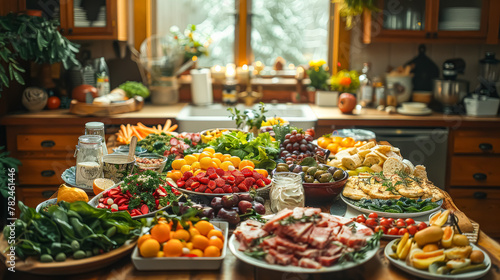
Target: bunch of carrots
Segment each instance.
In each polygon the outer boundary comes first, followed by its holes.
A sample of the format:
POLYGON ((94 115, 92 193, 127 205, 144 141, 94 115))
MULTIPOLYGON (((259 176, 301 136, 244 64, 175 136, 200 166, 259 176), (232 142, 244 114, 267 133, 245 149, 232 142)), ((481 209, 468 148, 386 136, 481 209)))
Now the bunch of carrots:
POLYGON ((147 135, 152 134, 159 134, 163 133, 171 135, 177 135, 175 131, 178 126, 177 124, 171 125, 171 121, 172 120, 168 119, 163 127, 161 125, 150 127, 146 126, 140 122, 135 125, 131 125, 129 124, 120 126, 120 130, 116 133, 117 137, 117 141, 123 144, 129 144, 133 136, 135 136, 140 140, 144 139, 147 135))

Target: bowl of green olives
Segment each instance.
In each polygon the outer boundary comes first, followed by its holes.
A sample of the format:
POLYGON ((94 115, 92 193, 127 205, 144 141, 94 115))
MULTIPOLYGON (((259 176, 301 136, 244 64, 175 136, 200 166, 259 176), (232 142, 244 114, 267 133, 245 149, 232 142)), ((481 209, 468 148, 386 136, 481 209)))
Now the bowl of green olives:
POLYGON ((287 165, 286 163, 279 163, 273 173, 280 172, 292 172, 301 174, 303 181, 303 185, 306 198, 317 201, 331 200, 337 196, 342 190, 349 176, 347 172, 339 168, 323 164, 319 164, 316 166, 303 166, 296 164, 287 165))

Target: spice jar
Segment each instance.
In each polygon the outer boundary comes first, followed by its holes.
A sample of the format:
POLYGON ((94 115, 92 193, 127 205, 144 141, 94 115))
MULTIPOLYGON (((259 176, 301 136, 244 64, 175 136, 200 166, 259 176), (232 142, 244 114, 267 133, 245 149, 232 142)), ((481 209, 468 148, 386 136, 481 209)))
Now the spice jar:
POLYGON ((305 207, 305 198, 304 189, 302 183, 302 179, 301 175, 297 173, 287 172, 279 172, 275 173, 272 179, 272 184, 271 189, 269 194, 271 211, 275 213, 280 211, 286 208, 291 209, 298 207, 305 207))
POLYGON ((386 106, 392 106, 396 107, 397 106, 397 102, 396 93, 394 87, 395 86, 391 83, 389 84, 387 84, 386 101, 386 106))
POLYGON ((104 124, 101 122, 89 122, 85 124, 85 135, 98 135, 102 137, 102 145, 103 155, 107 155, 108 153, 106 144, 105 139, 105 135, 104 124))
POLYGON ((79 137, 79 141, 75 151, 76 163, 76 185, 79 187, 92 187, 94 179, 102 177, 103 172, 102 170, 103 164, 102 137, 98 135, 84 135, 79 137))

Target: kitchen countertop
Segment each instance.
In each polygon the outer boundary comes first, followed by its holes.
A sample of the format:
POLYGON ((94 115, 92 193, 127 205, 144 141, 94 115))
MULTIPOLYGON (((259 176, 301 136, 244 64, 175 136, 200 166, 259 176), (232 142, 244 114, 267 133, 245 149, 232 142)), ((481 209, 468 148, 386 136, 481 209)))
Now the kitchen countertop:
MULTIPOLYGON (((374 109, 363 109, 362 113, 354 114, 342 114, 337 107, 323 107, 310 104, 318 119, 317 126, 324 126, 404 126, 434 127, 438 126, 459 128, 458 127, 477 127, 500 128, 500 117, 474 117, 454 115, 444 115, 440 113, 434 112, 430 115, 424 116, 410 116, 398 114, 390 114, 374 109)), ((174 105, 155 106, 147 103, 141 111, 114 115, 107 117, 83 117, 75 115, 69 113, 69 110, 47 110, 33 113, 31 112, 17 113, 4 116, 0 120, 0 125, 26 125, 28 119, 30 124, 37 124, 44 125, 55 120, 59 125, 79 125, 89 121, 100 121, 106 124, 118 124, 142 122, 146 124, 154 125, 160 123, 164 123, 165 119, 169 118, 174 119, 187 103, 179 103, 174 105)))

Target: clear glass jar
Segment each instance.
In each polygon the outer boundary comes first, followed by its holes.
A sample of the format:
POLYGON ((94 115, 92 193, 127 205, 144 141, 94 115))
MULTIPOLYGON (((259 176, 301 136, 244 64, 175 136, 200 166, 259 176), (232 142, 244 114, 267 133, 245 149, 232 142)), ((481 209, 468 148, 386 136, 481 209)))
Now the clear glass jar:
POLYGON ((102 137, 102 147, 103 155, 107 155, 108 153, 106 144, 105 139, 105 135, 104 124, 101 122, 89 122, 85 124, 85 135, 98 135, 102 137))
POLYGON ((271 205, 271 211, 275 213, 280 211, 285 208, 292 209, 296 207, 305 207, 305 198, 304 189, 302 183, 302 179, 301 175, 297 173, 287 172, 279 172, 275 173, 272 179, 272 184, 271 189, 269 194, 271 205))
POLYGON ((80 187, 92 187, 94 179, 98 178, 102 178, 103 172, 103 162, 102 141, 102 137, 98 135, 84 135, 79 137, 79 142, 77 146, 75 151, 76 163, 76 185, 80 187))

